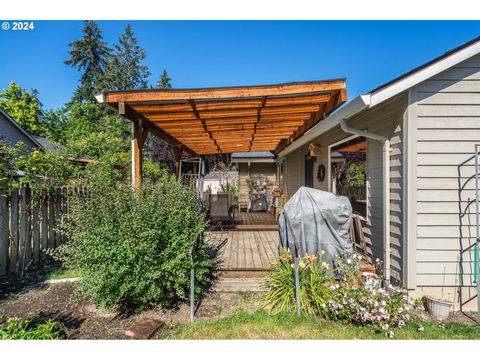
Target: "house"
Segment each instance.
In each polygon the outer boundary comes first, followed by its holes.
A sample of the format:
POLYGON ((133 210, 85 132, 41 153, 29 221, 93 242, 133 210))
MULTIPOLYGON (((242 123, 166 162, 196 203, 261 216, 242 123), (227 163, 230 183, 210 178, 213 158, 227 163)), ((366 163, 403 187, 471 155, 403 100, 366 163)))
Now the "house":
POLYGON ((37 149, 44 150, 44 148, 41 143, 26 131, 3 110, 0 107, 0 137, 4 139, 7 145, 11 146, 15 146, 18 142, 22 142, 26 145, 28 149, 32 151, 37 149))
POLYGON ((393 282, 405 286, 414 296, 429 295, 454 301, 456 310, 473 308, 476 293, 474 277, 475 215, 475 144, 480 143, 480 41, 479 37, 395 79, 353 99, 291 143, 277 154, 280 185, 284 192, 292 194, 302 186, 308 185, 321 190, 332 191, 333 153, 344 152, 346 147, 366 145, 366 194, 364 223, 364 232, 370 247, 371 257, 383 260, 385 276, 393 282), (312 143, 320 150, 312 157, 309 148, 312 143))
POLYGON ((238 170, 238 187, 240 207, 246 208, 247 210, 251 210, 252 208, 250 201, 250 188, 251 180, 256 179, 266 179, 266 186, 267 208, 268 208, 272 201, 272 190, 277 184, 277 169, 275 161, 275 155, 269 151, 257 151, 255 152, 240 152, 232 153, 231 158, 231 162, 235 165, 238 170))

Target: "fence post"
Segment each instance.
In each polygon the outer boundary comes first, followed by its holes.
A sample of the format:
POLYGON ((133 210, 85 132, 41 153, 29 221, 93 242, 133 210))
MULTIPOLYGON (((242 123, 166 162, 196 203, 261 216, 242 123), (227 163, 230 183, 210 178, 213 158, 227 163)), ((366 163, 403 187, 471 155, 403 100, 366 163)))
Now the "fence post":
POLYGON ((0 190, 0 277, 7 275, 7 271, 8 263, 7 265, 8 257, 8 237, 9 233, 8 228, 9 221, 8 220, 8 210, 6 194, 3 190, 0 190))

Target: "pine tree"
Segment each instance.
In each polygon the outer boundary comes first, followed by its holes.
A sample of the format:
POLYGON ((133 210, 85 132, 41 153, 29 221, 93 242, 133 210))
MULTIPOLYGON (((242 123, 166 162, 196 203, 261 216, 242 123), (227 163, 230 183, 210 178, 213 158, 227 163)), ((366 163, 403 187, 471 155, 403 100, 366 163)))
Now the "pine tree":
POLYGON ((146 58, 146 51, 138 45, 138 39, 134 37, 134 33, 130 25, 128 25, 119 40, 119 44, 114 45, 115 51, 109 64, 107 70, 107 82, 111 89, 122 90, 147 88, 148 84, 148 77, 150 73, 147 65, 142 65, 142 61, 146 58))
POLYGON ((172 87, 170 80, 172 79, 168 76, 168 75, 166 70, 164 69, 162 74, 158 81, 157 86, 158 89, 171 89, 172 87))
POLYGON ((110 57, 111 49, 107 47, 106 43, 103 39, 100 28, 94 21, 85 21, 82 30, 83 34, 82 38, 69 44, 70 48, 70 58, 64 62, 82 73, 80 80, 80 84, 77 88, 74 94, 73 101, 95 101, 94 95, 104 90, 104 78, 105 68, 110 57))

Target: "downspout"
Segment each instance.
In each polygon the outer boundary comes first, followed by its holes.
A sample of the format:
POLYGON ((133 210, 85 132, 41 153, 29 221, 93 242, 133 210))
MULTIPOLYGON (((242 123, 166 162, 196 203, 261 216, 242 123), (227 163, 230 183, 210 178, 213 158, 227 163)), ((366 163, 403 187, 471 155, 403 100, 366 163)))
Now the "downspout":
POLYGON ((348 125, 346 119, 341 119, 340 124, 341 128, 344 132, 355 135, 359 135, 374 140, 383 142, 383 178, 384 182, 383 191, 383 235, 384 257, 384 275, 386 284, 390 284, 391 275, 390 264, 390 255, 391 251, 390 240, 390 149, 390 140, 384 136, 363 130, 353 128, 348 125))

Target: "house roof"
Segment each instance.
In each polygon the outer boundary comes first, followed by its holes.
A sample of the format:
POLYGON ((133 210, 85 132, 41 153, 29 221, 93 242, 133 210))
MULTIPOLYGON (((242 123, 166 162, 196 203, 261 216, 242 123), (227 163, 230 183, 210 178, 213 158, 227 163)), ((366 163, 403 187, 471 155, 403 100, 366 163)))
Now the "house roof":
POLYGON ((180 147, 194 155, 230 153, 241 151, 278 151, 289 144, 345 102, 347 95, 344 79, 327 80, 289 83, 270 85, 212 88, 182 89, 160 89, 121 91, 110 91, 98 96, 97 100, 110 106, 121 115, 151 132, 166 141, 171 145, 180 147))
POLYGON ((38 147, 42 150, 45 150, 45 147, 39 142, 35 139, 35 137, 30 134, 14 120, 2 109, 0 107, 0 113, 15 127, 38 147))
POLYGON ((262 151, 258 152, 240 152, 232 153, 231 156, 232 159, 245 158, 274 158, 275 155, 271 152, 269 151, 262 151))
POLYGON ((367 93, 358 96, 331 114, 326 120, 321 122, 309 130, 301 137, 280 152, 277 156, 282 157, 302 146, 310 142, 320 135, 331 129, 339 124, 341 120, 349 118, 363 110, 373 107, 389 99, 450 68, 480 53, 480 36, 453 49, 440 56, 401 75, 367 93))

